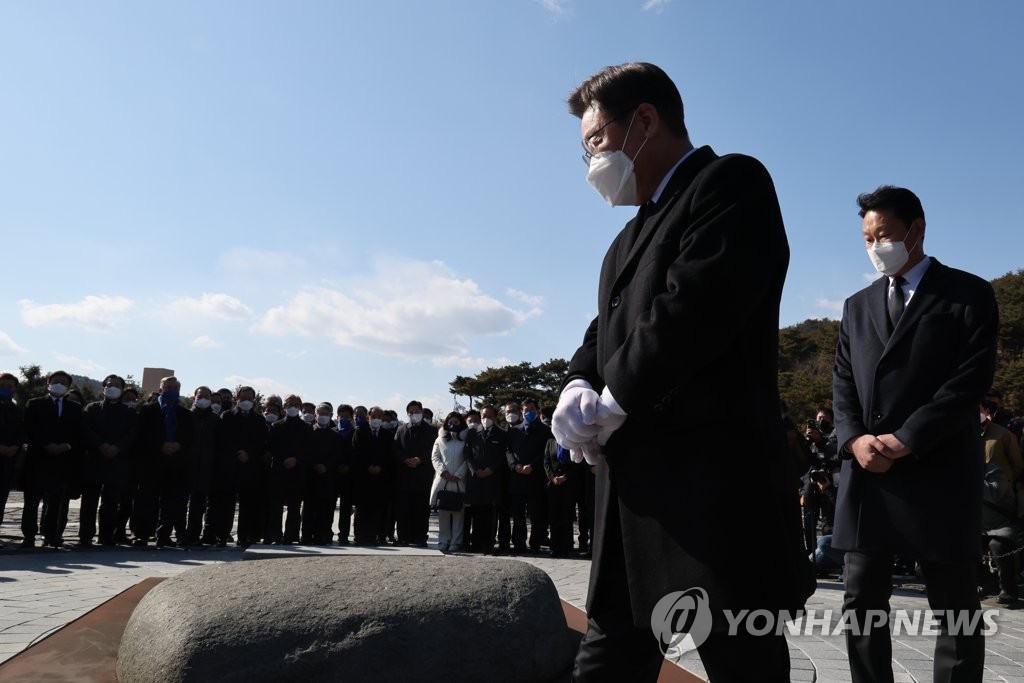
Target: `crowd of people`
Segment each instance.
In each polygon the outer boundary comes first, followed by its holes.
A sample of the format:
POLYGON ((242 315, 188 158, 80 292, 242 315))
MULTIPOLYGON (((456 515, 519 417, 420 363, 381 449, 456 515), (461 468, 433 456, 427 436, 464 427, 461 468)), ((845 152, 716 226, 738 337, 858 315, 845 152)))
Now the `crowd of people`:
MULTIPOLYGON (((986 464, 983 486, 982 533, 981 553, 986 555, 987 570, 980 574, 979 589, 984 593, 999 591, 995 599, 1002 604, 1017 604, 1018 579, 1021 572, 1020 556, 1024 540, 1024 422, 1004 407, 1002 393, 992 388, 979 405, 979 419, 986 464)), ((832 549, 832 529, 834 525, 842 459, 839 452, 834 412, 831 407, 823 406, 800 428, 786 417, 790 433, 798 438, 803 435, 793 453, 807 467, 801 479, 800 499, 803 517, 805 546, 820 575, 843 574, 844 552, 832 549)), ((897 558, 899 574, 914 576, 916 572, 914 558, 897 558)))
POLYGON ((557 445, 550 432, 550 414, 531 400, 448 414, 439 420, 417 400, 407 403, 405 422, 393 411, 371 407, 305 402, 297 395, 259 397, 251 386, 214 391, 204 385, 195 390, 190 401, 182 400, 179 381, 172 376, 161 379, 160 388, 140 402, 139 390, 115 374, 102 380, 102 399, 85 405, 69 374, 61 370, 48 375, 46 393, 20 406, 12 399, 20 381, 11 373, 0 374, 0 522, 10 489, 19 487, 24 493, 21 548, 34 548, 40 535, 44 547, 63 547, 70 499, 81 498, 77 547, 131 545, 164 547, 238 544, 390 545, 426 547, 431 510, 438 510, 440 550, 484 553, 543 553, 560 557, 589 550, 594 504, 592 467, 571 462, 568 452, 557 445), (573 521, 579 521, 578 543, 573 540, 573 521))

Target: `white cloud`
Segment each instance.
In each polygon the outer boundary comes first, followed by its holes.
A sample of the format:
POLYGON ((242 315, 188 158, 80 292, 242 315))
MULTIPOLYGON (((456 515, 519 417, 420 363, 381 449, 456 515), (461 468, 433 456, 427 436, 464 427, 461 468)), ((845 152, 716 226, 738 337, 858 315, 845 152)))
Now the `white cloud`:
POLYGON ((572 4, 571 0, 535 0, 540 6, 551 14, 558 17, 572 15, 572 4))
POLYGON ((844 306, 844 301, 840 300, 831 300, 824 297, 820 297, 815 301, 815 305, 820 309, 823 309, 835 314, 841 314, 844 306))
POLYGON ((482 291, 474 281, 461 278, 443 263, 398 259, 377 261, 373 273, 356 277, 349 286, 338 288, 322 285, 307 286, 285 303, 266 312, 254 328, 258 331, 270 334, 293 334, 312 337, 323 336, 338 345, 406 358, 464 356, 468 351, 468 336, 508 335, 527 319, 539 313, 536 309, 525 311, 513 309, 482 291))
POLYGON ((642 11, 649 11, 653 10, 660 13, 672 0, 646 0, 642 7, 642 11))
POLYGON ((252 317, 252 310, 238 299, 227 294, 221 293, 203 293, 200 298, 184 297, 171 301, 166 308, 167 312, 173 315, 196 315, 224 320, 245 320, 252 317))
POLYGON ((516 289, 510 288, 506 289, 507 296, 530 306, 540 312, 540 309, 544 302, 544 297, 537 295, 531 295, 516 289))
POLYGON ((294 390, 284 383, 274 379, 266 377, 249 377, 237 374, 228 376, 224 378, 224 385, 234 391, 235 387, 240 386, 250 386, 254 388, 256 392, 262 394, 264 397, 271 394, 277 394, 283 397, 295 392, 294 390))
POLYGON ((84 373, 97 373, 102 374, 106 373, 106 368, 95 361, 57 352, 53 352, 54 358, 63 366, 65 370, 77 370, 84 373))
POLYGON ((190 342, 189 346, 194 348, 211 349, 221 348, 224 344, 206 335, 201 335, 190 342))
POLYGON ((7 333, 0 331, 0 355, 4 356, 11 355, 22 355, 28 353, 28 350, 16 343, 7 333))
POLYGON ((120 318, 134 307, 134 301, 123 296, 88 295, 79 303, 39 305, 28 299, 20 300, 22 322, 30 327, 35 327, 55 325, 76 326, 91 330, 112 330, 120 318))

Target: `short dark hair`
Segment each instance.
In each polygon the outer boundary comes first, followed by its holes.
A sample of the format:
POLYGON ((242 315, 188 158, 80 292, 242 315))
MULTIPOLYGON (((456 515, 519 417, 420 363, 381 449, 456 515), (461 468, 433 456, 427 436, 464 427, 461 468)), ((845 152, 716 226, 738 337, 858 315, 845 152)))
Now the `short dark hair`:
POLYGON ((418 408, 422 411, 422 403, 417 400, 412 400, 407 404, 406 409, 407 414, 411 413, 414 408, 418 408))
POLYGON ((822 412, 826 414, 834 421, 835 417, 834 410, 830 407, 826 406, 822 406, 818 408, 817 412, 822 412))
POLYGON ((7 380, 13 381, 13 382, 17 387, 20 383, 17 377, 11 373, 7 372, 3 372, 5 373, 0 374, 0 381, 7 380))
POLYGON ((61 370, 56 371, 52 372, 47 376, 47 384, 52 383, 55 377, 61 376, 67 379, 69 385, 72 383, 73 379, 69 373, 65 371, 61 370))
POLYGON ((862 219, 868 211, 891 211, 895 217, 908 226, 917 218, 924 220, 925 216, 920 199, 909 189, 888 185, 882 185, 872 192, 860 194, 857 198, 859 209, 859 215, 862 219))
POLYGON ((689 136, 685 125, 683 104, 679 91, 665 72, 655 65, 643 62, 633 62, 604 68, 580 84, 567 99, 569 110, 574 116, 581 118, 586 110, 595 105, 614 117, 621 117, 644 102, 653 105, 669 130, 681 139, 689 136))
POLYGON ((348 404, 342 404, 337 407, 337 414, 346 413, 352 414, 354 411, 352 406, 348 404))
POLYGON ((123 390, 126 385, 125 380, 121 377, 115 374, 110 374, 104 378, 102 382, 102 386, 106 386, 108 382, 112 381, 116 381, 120 383, 120 388, 123 390))

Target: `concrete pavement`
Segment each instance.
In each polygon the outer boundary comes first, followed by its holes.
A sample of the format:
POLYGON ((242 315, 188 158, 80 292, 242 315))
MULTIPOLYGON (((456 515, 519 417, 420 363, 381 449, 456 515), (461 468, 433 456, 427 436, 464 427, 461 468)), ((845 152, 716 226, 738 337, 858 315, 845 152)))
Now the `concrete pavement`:
MULTIPOLYGON (((280 555, 281 548, 252 548, 246 552, 236 548, 172 549, 138 549, 129 547, 22 551, 14 548, 20 541, 21 496, 12 492, 0 536, 8 547, 0 551, 0 663, 147 577, 167 577, 209 563, 234 562, 268 553, 280 555)), ((843 591, 840 582, 822 580, 807 606, 822 621, 830 611, 827 628, 822 622, 805 624, 798 634, 787 634, 792 662, 792 681, 828 683, 850 681, 843 636, 830 634, 839 619, 843 591)), ((985 682, 1024 683, 1024 612, 1002 608, 995 617, 999 632, 988 637, 985 682)), ((536 556, 519 557, 549 573, 562 599, 583 609, 591 564, 586 558, 560 559, 536 556)), ((930 681, 934 635, 898 636, 893 637, 893 664, 897 681, 930 681)), ((893 594, 892 610, 922 610, 928 608, 921 587, 911 584, 893 594)), ((703 669, 695 652, 688 652, 679 661, 683 667, 703 677, 703 669)), ((73 508, 65 538, 77 538, 77 511, 73 508)), ((436 517, 432 517, 430 547, 436 546, 436 517)), ((750 581, 757 581, 756 568, 752 568, 750 581)), ((994 609, 998 606, 986 602, 982 607, 994 609)), ((390 548, 381 554, 401 552, 390 548)))

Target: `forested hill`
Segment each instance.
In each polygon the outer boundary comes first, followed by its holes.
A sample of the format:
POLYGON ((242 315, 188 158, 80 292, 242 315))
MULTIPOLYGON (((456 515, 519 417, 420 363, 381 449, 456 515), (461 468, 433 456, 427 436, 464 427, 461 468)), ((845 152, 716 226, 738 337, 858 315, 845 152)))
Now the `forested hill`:
MULTIPOLYGON (((839 321, 812 319, 780 330, 780 395, 789 408, 790 416, 797 421, 812 417, 818 406, 831 403, 831 374, 839 327, 839 321)), ((992 281, 1000 311, 1000 326, 996 375, 994 385, 1003 392, 1004 404, 1017 415, 1024 415, 1024 269, 1009 273, 992 281)))

